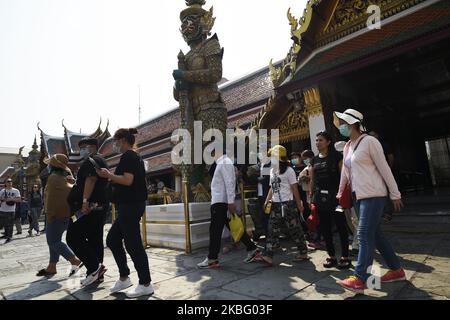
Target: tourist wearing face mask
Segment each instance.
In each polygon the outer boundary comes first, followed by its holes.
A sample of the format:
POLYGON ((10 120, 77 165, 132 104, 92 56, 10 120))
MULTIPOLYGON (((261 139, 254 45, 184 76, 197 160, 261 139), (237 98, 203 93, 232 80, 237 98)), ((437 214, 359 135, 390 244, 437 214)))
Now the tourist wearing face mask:
POLYGON ((116 204, 118 215, 107 236, 107 245, 111 250, 119 270, 120 278, 111 289, 111 293, 117 293, 126 289, 132 286, 124 245, 133 262, 139 278, 139 283, 137 287, 126 293, 127 297, 132 298, 152 295, 154 291, 151 280, 148 258, 142 242, 140 222, 146 208, 147 193, 145 165, 141 157, 135 150, 136 134, 138 133, 137 129, 119 129, 115 134, 113 138, 115 144, 113 148, 115 153, 121 154, 120 161, 114 173, 111 172, 107 169, 97 169, 97 173, 100 177, 109 179, 113 185, 113 202, 116 204))
POLYGON ((271 157, 272 168, 270 174, 270 182, 271 188, 266 199, 266 207, 270 200, 273 202, 271 209, 265 252, 255 257, 254 261, 260 261, 272 266, 273 262, 274 246, 277 245, 279 235, 285 230, 295 243, 299 251, 297 255, 294 259, 294 262, 301 262, 309 260, 308 251, 304 234, 301 224, 300 218, 304 208, 298 192, 298 187, 296 175, 289 163, 286 150, 283 146, 279 145, 271 149, 270 153, 271 157))
POLYGON ((312 193, 312 203, 316 206, 320 221, 320 230, 325 240, 327 252, 329 256, 323 264, 324 268, 330 268, 347 269, 351 267, 351 262, 349 258, 349 248, 348 233, 345 214, 336 211, 338 204, 336 197, 338 192, 342 162, 342 155, 335 150, 333 145, 331 135, 324 131, 317 134, 316 139, 316 146, 320 153, 313 158, 311 165, 311 184, 310 189, 312 193), (337 226, 341 247, 341 259, 338 261, 333 239, 333 224, 337 226))
POLYGON ((77 174, 76 185, 74 188, 78 188, 78 193, 80 197, 79 202, 81 206, 76 213, 76 221, 70 223, 67 233, 66 239, 69 246, 83 263, 87 270, 86 277, 80 281, 83 288, 95 282, 102 282, 107 268, 103 265, 104 251, 104 245, 103 241, 104 227, 107 212, 109 208, 108 189, 108 180, 104 178, 100 178, 96 172, 96 168, 109 168, 104 158, 98 154, 98 143, 97 139, 89 139, 84 139, 79 142, 80 152, 80 156, 84 159, 77 174))
POLYGON ((363 114, 353 109, 348 109, 344 113, 334 112, 334 124, 339 130, 342 136, 350 139, 344 149, 344 166, 342 172, 339 190, 337 197, 341 198, 348 185, 356 201, 355 207, 359 217, 358 236, 360 247, 358 259, 354 275, 337 283, 344 288, 361 294, 367 288, 366 283, 370 275, 368 271, 373 263, 375 248, 379 251, 390 270, 381 278, 381 282, 385 283, 405 280, 406 276, 398 258, 389 242, 384 236, 381 229, 381 224, 384 207, 389 196, 396 211, 400 211, 403 206, 401 196, 391 170, 386 160, 381 143, 375 138, 366 134, 366 130, 363 124, 363 114))

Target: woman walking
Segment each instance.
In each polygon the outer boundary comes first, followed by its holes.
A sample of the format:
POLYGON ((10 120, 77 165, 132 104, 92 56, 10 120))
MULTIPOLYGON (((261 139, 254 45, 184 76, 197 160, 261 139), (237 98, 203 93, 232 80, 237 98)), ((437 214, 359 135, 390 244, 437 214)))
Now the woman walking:
POLYGON ((348 233, 345 214, 337 211, 338 201, 336 197, 338 192, 342 162, 342 155, 335 150, 330 134, 326 132, 319 132, 316 137, 316 143, 319 153, 312 161, 311 178, 312 203, 316 204, 320 220, 321 231, 325 240, 327 252, 329 256, 323 266, 329 268, 347 269, 351 267, 351 262, 349 258, 349 246, 348 233), (333 241, 333 221, 338 230, 341 246, 341 260, 338 262, 333 241))
POLYGON ((147 255, 143 246, 140 229, 140 221, 146 209, 147 191, 145 176, 145 168, 144 163, 139 154, 134 151, 135 141, 135 135, 139 132, 135 129, 119 129, 114 136, 114 152, 122 154, 118 165, 114 174, 107 169, 97 170, 97 174, 103 178, 108 178, 113 184, 113 201, 117 206, 118 216, 110 230, 107 237, 107 245, 112 252, 120 273, 120 278, 111 289, 111 293, 117 293, 133 286, 129 277, 130 271, 127 265, 127 259, 125 250, 123 246, 124 241, 125 247, 132 259, 139 278, 139 285, 134 289, 126 293, 127 297, 132 298, 152 295, 154 292, 151 282, 150 270, 147 255))
POLYGON ((382 283, 401 281, 406 279, 405 273, 401 266, 399 259, 390 244, 381 231, 381 222, 388 194, 396 211, 400 211, 403 206, 401 196, 391 170, 387 162, 380 142, 375 138, 365 134, 366 131, 362 123, 364 118, 361 113, 350 108, 343 113, 334 112, 334 123, 344 137, 351 138, 344 150, 344 165, 341 177, 338 198, 342 196, 346 189, 351 191, 356 201, 356 210, 359 217, 358 236, 360 248, 354 275, 337 283, 344 288, 359 293, 363 293, 368 279, 373 262, 375 249, 379 251, 390 270, 380 279, 382 283), (349 185, 350 189, 345 188, 349 185))
POLYGON ((44 162, 49 165, 50 170, 50 174, 48 178, 44 193, 45 202, 45 210, 48 220, 47 225, 46 236, 50 254, 50 258, 48 266, 37 273, 37 276, 44 276, 49 277, 55 275, 57 272, 56 266, 59 261, 59 257, 62 256, 71 263, 72 269, 69 276, 77 272, 81 266, 80 261, 66 243, 62 242, 62 236, 68 227, 71 214, 69 206, 66 200, 73 185, 68 181, 73 181, 72 173, 68 167, 68 157, 62 154, 57 154, 44 162))
POLYGON ((274 248, 277 244, 281 231, 286 229, 289 235, 295 243, 300 253, 294 258, 294 262, 300 262, 309 260, 305 237, 302 227, 300 219, 303 212, 303 205, 299 195, 297 179, 294 169, 289 166, 289 162, 287 158, 287 150, 282 146, 275 146, 270 152, 272 167, 270 174, 270 178, 271 188, 266 200, 265 208, 272 202, 267 241, 264 254, 260 254, 255 257, 254 261, 261 261, 271 266, 273 265, 273 254, 274 248))
POLYGON ((41 235, 40 234, 39 225, 39 218, 41 214, 43 206, 43 201, 41 193, 38 185, 34 185, 31 192, 30 192, 28 197, 30 218, 30 224, 28 232, 29 236, 32 236, 33 228, 35 231, 37 236, 41 235))

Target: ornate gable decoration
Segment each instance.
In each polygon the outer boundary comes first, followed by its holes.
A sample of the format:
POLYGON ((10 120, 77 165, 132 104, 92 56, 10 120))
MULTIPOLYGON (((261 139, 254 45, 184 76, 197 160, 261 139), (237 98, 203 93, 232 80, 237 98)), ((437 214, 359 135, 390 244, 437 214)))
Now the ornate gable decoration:
POLYGON ((381 10, 381 21, 385 19, 420 3, 426 0, 337 0, 332 14, 328 20, 323 31, 317 36, 316 47, 320 47, 367 27, 367 21, 372 13, 368 13, 367 10, 371 5, 377 5, 381 10))
MULTIPOLYGON (((290 7, 287 13, 287 17, 291 28, 291 36, 293 43, 286 57, 282 62, 280 67, 277 68, 273 63, 273 58, 269 63, 269 69, 271 80, 275 89, 279 87, 284 81, 294 74, 297 68, 297 61, 298 55, 301 49, 302 36, 308 29, 311 22, 314 7, 320 4, 322 0, 308 0, 307 4, 302 16, 299 20, 293 16, 290 7)), ((257 115, 252 124, 252 127, 256 128, 260 128, 265 115, 273 109, 277 96, 276 98, 276 94, 270 98, 261 112, 257 115)))

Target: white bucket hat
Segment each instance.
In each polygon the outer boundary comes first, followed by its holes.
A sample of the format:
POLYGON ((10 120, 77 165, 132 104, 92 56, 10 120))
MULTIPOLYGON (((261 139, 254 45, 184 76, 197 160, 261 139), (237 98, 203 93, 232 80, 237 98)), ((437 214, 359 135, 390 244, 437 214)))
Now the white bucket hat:
POLYGON ((340 119, 346 122, 347 124, 352 125, 356 123, 360 123, 360 128, 361 132, 365 132, 367 131, 364 125, 363 126, 364 118, 363 114, 356 110, 352 109, 348 109, 342 113, 338 112, 334 112, 334 124, 338 129, 340 126, 340 119))

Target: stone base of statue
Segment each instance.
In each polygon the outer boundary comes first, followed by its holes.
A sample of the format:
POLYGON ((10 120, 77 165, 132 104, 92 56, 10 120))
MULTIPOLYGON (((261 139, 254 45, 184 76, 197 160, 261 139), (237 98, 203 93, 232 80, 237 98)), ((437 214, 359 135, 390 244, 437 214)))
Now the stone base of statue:
MULTIPOLYGON (((185 216, 184 203, 155 206, 148 206, 146 210, 146 228, 141 228, 146 231, 146 238, 148 246, 185 250, 190 247, 192 251, 209 247, 209 231, 211 215, 209 202, 203 203, 189 203, 189 224, 185 223, 185 216), (190 244, 186 236, 187 231, 190 233, 190 244)), ((253 232, 254 228, 251 217, 247 215, 246 224, 248 233, 253 232)))

